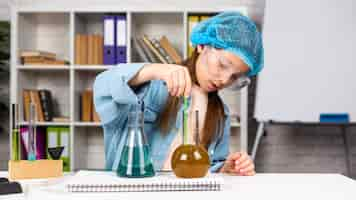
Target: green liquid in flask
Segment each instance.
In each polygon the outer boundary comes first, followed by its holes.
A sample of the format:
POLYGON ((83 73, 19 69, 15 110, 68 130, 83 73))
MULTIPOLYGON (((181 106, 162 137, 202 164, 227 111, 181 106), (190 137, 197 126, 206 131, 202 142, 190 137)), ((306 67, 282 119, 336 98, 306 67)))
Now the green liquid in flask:
POLYGON ((155 173, 150 154, 149 146, 143 129, 144 120, 143 111, 145 105, 141 104, 141 111, 138 106, 134 106, 132 111, 128 114, 128 132, 125 139, 125 144, 121 152, 119 164, 117 171, 117 175, 122 177, 141 178, 146 177, 150 177, 155 175, 155 173))
POLYGON ((155 175, 154 169, 149 155, 149 149, 147 145, 146 145, 142 147, 131 147, 125 146, 122 151, 122 154, 120 162, 118 168, 117 172, 118 176, 125 177, 130 177, 134 178, 141 177, 150 177, 155 175))

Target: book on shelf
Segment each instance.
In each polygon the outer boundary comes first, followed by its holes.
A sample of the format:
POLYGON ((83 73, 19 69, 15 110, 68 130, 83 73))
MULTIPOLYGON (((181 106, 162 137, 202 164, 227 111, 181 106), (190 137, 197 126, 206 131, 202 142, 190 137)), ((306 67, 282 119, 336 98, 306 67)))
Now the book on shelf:
POLYGON ((34 50, 22 50, 20 54, 20 57, 42 57, 50 59, 56 59, 56 54, 54 53, 44 51, 34 50))
POLYGON ((103 63, 103 36, 96 34, 88 34, 90 35, 82 34, 76 34, 75 39, 75 64, 82 65, 102 65, 103 63))
POLYGON ((104 64, 103 63, 103 36, 99 35, 95 35, 95 49, 94 53, 96 58, 95 60, 95 64, 100 65, 104 64))
POLYGON ((37 121, 39 122, 43 122, 44 120, 44 115, 41 103, 39 94, 38 90, 30 90, 30 96, 31 102, 35 104, 36 118, 37 121))
POLYGON ((181 63, 182 59, 182 58, 177 51, 172 45, 169 41, 167 37, 163 35, 163 36, 155 38, 151 38, 144 34, 141 38, 137 37, 132 39, 133 45, 134 50, 137 52, 139 57, 141 61, 146 62, 156 62, 172 64, 175 63, 181 63))
POLYGON ((137 36, 137 41, 139 45, 140 49, 141 47, 142 49, 148 57, 149 61, 150 62, 155 63, 160 61, 155 57, 154 53, 150 50, 150 49, 145 43, 142 38, 138 38, 137 36))
POLYGON ((81 36, 83 35, 79 34, 76 34, 75 37, 75 42, 74 47, 75 51, 74 62, 76 64, 82 64, 81 61, 81 50, 80 46, 81 42, 81 36))
POLYGON ((81 35, 80 40, 80 47, 79 45, 80 51, 80 64, 83 64, 84 65, 88 63, 88 35, 83 35, 85 34, 81 35))
POLYGON ((81 106, 80 104, 81 121, 86 122, 90 122, 92 121, 92 117, 93 101, 93 94, 92 90, 86 90, 81 93, 81 106))
POLYGON ((26 89, 24 89, 22 93, 23 97, 23 115, 24 121, 29 121, 30 117, 30 102, 31 104, 30 90, 26 89))
POLYGON ((150 60, 148 56, 139 42, 139 39, 138 38, 134 38, 132 39, 133 47, 138 54, 140 58, 143 62, 150 62, 150 60))
POLYGON ((100 118, 98 114, 94 109, 93 111, 93 122, 100 122, 100 118))
POLYGON ((165 51, 168 55, 173 61, 173 63, 180 63, 182 62, 182 58, 176 50, 172 45, 166 36, 162 36, 159 41, 160 45, 165 51))
POLYGON ((190 41, 191 32, 198 23, 207 19, 214 15, 215 14, 193 14, 188 16, 188 43, 187 47, 188 53, 188 57, 191 56, 194 50, 192 43, 190 41))
POLYGON ((22 57, 22 59, 24 63, 29 62, 39 62, 52 61, 56 59, 54 58, 49 58, 41 56, 32 56, 30 57, 22 57))
POLYGON ((199 20, 199 16, 195 15, 192 15, 188 16, 188 46, 187 44, 188 48, 188 57, 191 56, 194 50, 193 46, 190 40, 191 32, 196 25, 198 24, 199 20))
POLYGON ((55 53, 45 52, 41 51, 37 51, 33 50, 35 51, 24 51, 20 54, 21 56, 21 60, 22 64, 26 65, 30 64, 41 65, 65 65, 69 64, 69 62, 65 60, 57 59, 55 53))
POLYGON ((200 22, 210 18, 212 16, 210 15, 201 15, 199 19, 200 22))
POLYGON ((53 100, 52 95, 50 90, 43 89, 39 90, 31 89, 24 89, 23 92, 23 102, 24 120, 27 121, 29 120, 29 116, 30 106, 31 102, 35 104, 36 112, 36 121, 40 122, 49 121, 53 121, 54 115, 53 104, 53 100))
POLYGON ((68 117, 53 117, 52 121, 55 122, 62 123, 66 123, 70 122, 70 118, 68 117))
POLYGON ((88 36, 84 34, 76 34, 75 39, 75 64, 82 65, 87 64, 88 60, 88 36))
POLYGON ((88 35, 88 50, 87 48, 88 59, 87 64, 94 64, 95 62, 95 57, 94 59, 95 52, 94 54, 95 48, 95 39, 94 35, 88 35))
POLYGON ((153 38, 152 37, 151 42, 154 46, 159 52, 161 56, 165 59, 167 63, 171 64, 175 62, 172 59, 167 53, 163 47, 162 49, 162 47, 157 39, 153 38))
POLYGON ((62 60, 47 60, 43 61, 24 61, 23 64, 26 65, 68 65, 69 63, 68 61, 62 60))
POLYGON ((39 90, 39 97, 40 95, 41 105, 43 110, 44 120, 47 121, 52 121, 53 117, 53 102, 51 92, 49 90, 43 89, 44 90, 39 90))
POLYGON ((93 92, 91 89, 87 89, 87 90, 82 91, 80 95, 80 120, 83 122, 100 122, 100 118, 98 114, 95 109, 93 98, 93 92))
POLYGON ((98 114, 95 109, 94 102, 93 100, 92 103, 92 118, 93 122, 100 122, 100 118, 98 114))
POLYGON ((159 60, 162 63, 168 64, 166 63, 168 63, 165 59, 160 53, 158 49, 156 49, 147 35, 143 35, 143 38, 142 38, 145 44, 153 53, 159 60))

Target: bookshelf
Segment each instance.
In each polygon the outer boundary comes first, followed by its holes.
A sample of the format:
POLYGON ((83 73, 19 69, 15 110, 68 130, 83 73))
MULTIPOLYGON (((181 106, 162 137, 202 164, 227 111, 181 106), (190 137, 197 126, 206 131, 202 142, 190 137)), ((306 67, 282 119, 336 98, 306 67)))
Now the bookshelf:
MULTIPOLYGON (((11 62, 11 103, 19 103, 20 111, 20 120, 19 124, 24 126, 28 123, 23 121, 23 113, 22 90, 27 88, 34 89, 47 89, 51 90, 55 104, 55 112, 61 116, 69 117, 69 122, 38 122, 37 126, 64 126, 70 128, 70 155, 72 171, 83 168, 104 168, 104 154, 103 131, 99 122, 80 122, 79 99, 80 92, 91 87, 97 74, 103 71, 116 66, 104 65, 74 65, 75 34, 103 34, 103 23, 102 18, 106 13, 123 14, 127 16, 127 62, 141 62, 137 53, 132 47, 131 38, 145 34, 151 37, 166 35, 176 50, 185 58, 187 57, 188 25, 188 15, 201 13, 210 14, 225 10, 232 10, 229 3, 225 9, 183 9, 178 7, 173 9, 152 10, 139 5, 130 6, 125 0, 124 6, 90 7, 86 8, 73 6, 69 9, 61 6, 57 8, 48 4, 40 6, 13 6, 11 13, 12 26, 11 51, 12 55, 11 62), (49 51, 55 53, 58 58, 69 61, 70 65, 22 65, 18 55, 20 49, 36 49, 49 51)), ((247 151, 247 88, 239 92, 222 91, 221 95, 232 107, 233 113, 240 113, 241 117, 240 123, 234 120, 231 124, 233 129, 237 129, 240 133, 239 149, 247 151)), ((246 13, 246 7, 236 7, 236 9, 246 13)))

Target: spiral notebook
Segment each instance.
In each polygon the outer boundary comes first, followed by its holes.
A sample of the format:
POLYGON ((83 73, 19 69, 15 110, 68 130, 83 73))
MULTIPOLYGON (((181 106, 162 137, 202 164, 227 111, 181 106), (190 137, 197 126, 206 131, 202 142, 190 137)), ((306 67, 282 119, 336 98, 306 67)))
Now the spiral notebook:
POLYGON ((126 178, 118 177, 115 172, 101 171, 79 171, 66 183, 65 187, 68 192, 145 192, 168 191, 220 191, 223 184, 223 179, 216 174, 209 174, 207 177, 190 179, 177 178, 173 173, 158 173, 156 176, 148 178, 126 178))

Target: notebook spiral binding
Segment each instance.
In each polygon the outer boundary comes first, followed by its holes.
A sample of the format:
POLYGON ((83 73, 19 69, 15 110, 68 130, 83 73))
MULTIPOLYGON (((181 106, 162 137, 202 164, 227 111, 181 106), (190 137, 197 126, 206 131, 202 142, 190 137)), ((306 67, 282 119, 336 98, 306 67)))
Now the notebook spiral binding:
POLYGON ((67 191, 72 192, 139 192, 162 191, 221 191, 222 180, 218 179, 214 179, 208 180, 209 179, 201 180, 180 180, 176 179, 178 180, 164 182, 160 181, 153 181, 149 183, 140 183, 122 184, 124 183, 116 184, 70 184, 66 185, 67 191))

